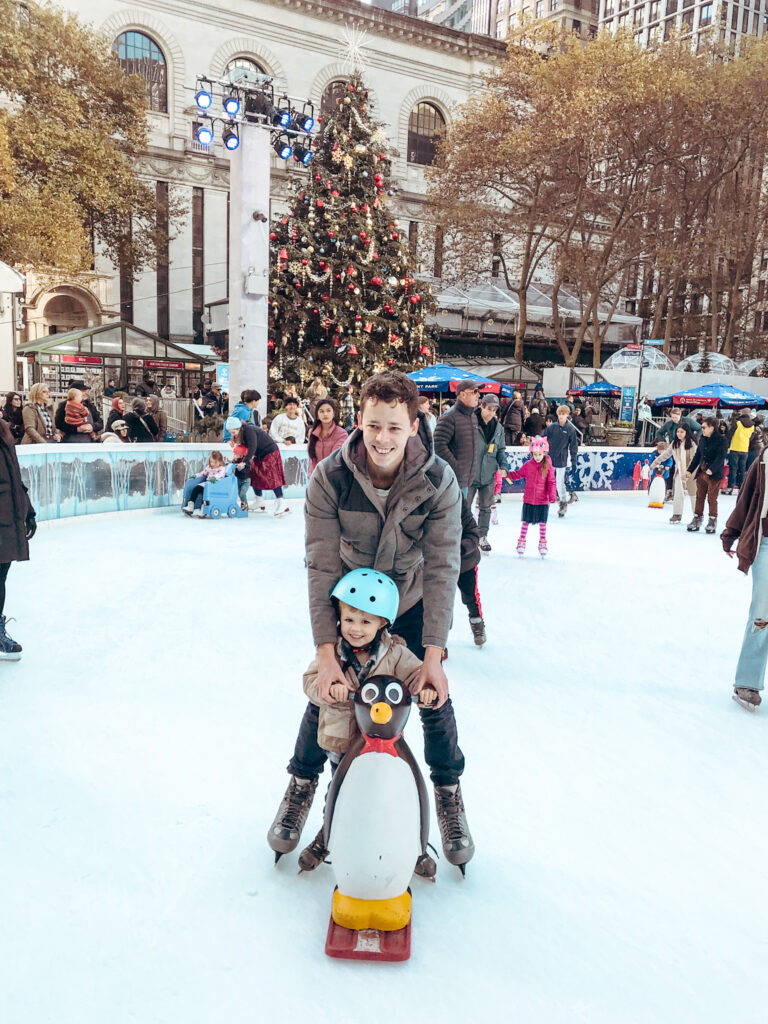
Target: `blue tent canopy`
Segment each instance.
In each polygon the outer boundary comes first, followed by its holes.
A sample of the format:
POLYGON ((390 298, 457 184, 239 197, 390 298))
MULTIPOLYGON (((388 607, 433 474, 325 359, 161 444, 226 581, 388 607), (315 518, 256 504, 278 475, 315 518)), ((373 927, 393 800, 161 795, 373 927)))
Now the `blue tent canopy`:
POLYGON ((620 396, 622 392, 621 388, 604 380, 599 380, 591 383, 583 387, 569 390, 568 394, 597 397, 616 397, 620 396))
POLYGON ((449 393, 456 389, 451 386, 452 382, 470 380, 478 384, 481 390, 498 394, 508 398, 513 397, 514 387, 480 376, 469 371, 441 363, 438 363, 412 372, 406 375, 415 382, 419 391, 430 392, 449 393))
POLYGON ((656 398, 653 402, 657 405, 676 405, 694 407, 749 408, 761 408, 768 404, 765 398, 759 395, 725 384, 718 382, 656 398))

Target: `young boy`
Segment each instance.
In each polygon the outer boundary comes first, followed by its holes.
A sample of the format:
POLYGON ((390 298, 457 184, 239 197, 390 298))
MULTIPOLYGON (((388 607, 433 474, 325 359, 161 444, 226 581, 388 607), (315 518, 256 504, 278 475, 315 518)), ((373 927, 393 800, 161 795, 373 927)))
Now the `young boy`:
MULTIPOLYGON (((425 756, 435 788, 436 808, 446 860, 456 865, 467 864, 474 852, 458 781, 465 767, 441 658, 449 631, 460 564, 461 526, 461 494, 453 470, 434 455, 431 436, 418 413, 418 393, 414 382, 398 371, 384 371, 368 379, 360 394, 360 425, 341 448, 320 463, 310 479, 305 502, 305 529, 311 623, 317 650, 317 696, 321 702, 331 703, 330 687, 347 682, 336 653, 337 617, 330 595, 338 579, 353 568, 375 568, 392 576, 399 590, 398 616, 391 629, 423 663, 410 692, 417 694, 428 685, 438 693, 436 705, 419 710, 425 737, 425 756)), ((269 833, 270 846, 275 828, 284 829, 295 849, 310 808, 319 775, 328 756, 317 743, 318 706, 310 702, 305 712, 288 770, 292 778, 269 833)))
POLYGON ((570 410, 568 405, 562 404, 557 409, 557 422, 549 426, 544 433, 549 445, 549 454, 555 474, 557 493, 559 502, 558 516, 563 517, 570 502, 576 500, 575 492, 571 492, 570 497, 566 487, 566 471, 569 452, 571 460, 571 467, 575 472, 578 454, 578 430, 569 422, 570 410))
MULTIPOLYGON (((317 691, 318 661, 314 658, 304 675, 303 686, 309 700, 319 708, 317 741, 321 749, 328 754, 333 772, 358 733, 353 706, 348 694, 360 688, 370 675, 388 675, 400 681, 407 690, 416 682, 422 662, 407 649, 402 639, 391 635, 386 628, 396 618, 399 596, 395 583, 387 576, 374 570, 359 569, 345 575, 337 584, 331 595, 338 605, 338 637, 336 651, 346 682, 332 684, 330 690, 331 704, 321 701, 317 691)), ((322 828, 298 859, 301 870, 312 870, 327 857, 322 828)), ((290 846, 290 838, 278 827, 270 843, 279 858, 283 850, 276 847, 290 846)), ((432 877, 435 869, 432 859, 423 854, 417 869, 432 877)), ((425 686, 420 695, 422 706, 428 706, 438 698, 434 689, 425 686)))

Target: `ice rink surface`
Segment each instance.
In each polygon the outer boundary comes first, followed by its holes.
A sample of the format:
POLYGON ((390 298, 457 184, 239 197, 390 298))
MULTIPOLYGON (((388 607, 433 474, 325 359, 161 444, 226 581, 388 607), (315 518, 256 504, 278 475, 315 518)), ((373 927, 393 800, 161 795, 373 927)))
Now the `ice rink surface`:
MULTIPOLYGON (((300 678, 313 651, 308 626, 301 503, 284 520, 255 516, 231 522, 189 521, 174 510, 106 515, 40 524, 29 563, 13 566, 8 580, 10 631, 25 647, 22 662, 0 664, 0 1021, 7 1024, 241 1024, 288 1020, 304 1024, 493 1021, 623 1024, 766 1024, 768 953, 768 707, 750 716, 730 700, 733 672, 748 609, 750 583, 723 554, 718 539, 667 524, 672 509, 648 510, 641 495, 586 495, 549 529, 550 557, 534 555, 538 531, 532 526, 526 559, 515 555, 520 499, 506 499, 479 577, 489 641, 478 651, 458 599, 447 667, 467 766, 462 785, 477 852, 464 879, 441 858, 435 886, 415 880, 412 959, 404 965, 332 962, 322 953, 334 880, 328 866, 299 877, 294 853, 275 866, 264 837, 287 781, 285 769, 304 704, 300 678)), ((321 789, 304 835, 308 842, 321 821, 321 789)), ((406 729, 413 750, 422 751, 416 715, 406 729)), ((734 499, 723 499, 721 527, 734 499)))

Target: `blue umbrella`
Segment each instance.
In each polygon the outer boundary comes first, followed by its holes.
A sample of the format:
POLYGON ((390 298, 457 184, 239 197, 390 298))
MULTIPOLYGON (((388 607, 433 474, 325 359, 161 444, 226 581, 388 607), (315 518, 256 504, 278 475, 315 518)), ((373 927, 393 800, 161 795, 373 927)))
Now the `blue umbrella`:
POLYGON ((499 393, 505 397, 513 397, 514 387, 481 376, 466 370, 444 364, 438 363, 412 372, 406 375, 415 382, 420 391, 430 392, 449 393, 456 389, 451 386, 452 382, 470 380, 476 383, 483 390, 499 393))
POLYGON ((762 396, 725 384, 718 382, 656 398, 653 402, 657 405, 677 405, 694 407, 749 408, 763 408, 768 402, 762 396))
POLYGON ((616 397, 620 396, 622 392, 621 388, 604 380, 599 380, 586 385, 582 388, 578 388, 569 390, 568 394, 598 397, 616 397))

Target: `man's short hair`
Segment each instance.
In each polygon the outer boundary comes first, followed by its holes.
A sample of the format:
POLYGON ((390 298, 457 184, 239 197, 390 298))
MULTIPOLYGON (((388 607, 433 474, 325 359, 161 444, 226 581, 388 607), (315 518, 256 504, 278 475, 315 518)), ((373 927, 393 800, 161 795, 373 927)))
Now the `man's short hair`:
POLYGON ((260 393, 253 389, 246 389, 241 392, 241 401, 246 404, 252 401, 260 401, 261 397, 260 393))
POLYGON ((680 407, 672 407, 670 410, 670 416, 674 413, 678 413, 682 415, 682 408, 680 407))
POLYGON ((294 404, 300 407, 300 401, 296 396, 290 395, 286 395, 283 402, 283 406, 286 407, 290 404, 294 404))
POLYGON ((556 411, 558 415, 563 413, 569 415, 570 415, 570 409, 566 404, 558 406, 556 411))
POLYGON ((366 404, 369 399, 389 403, 396 401, 406 404, 409 417, 411 422, 417 419, 419 398, 417 386, 408 376, 400 371, 390 370, 385 370, 370 377, 363 386, 360 395, 359 407, 361 418, 366 404))

